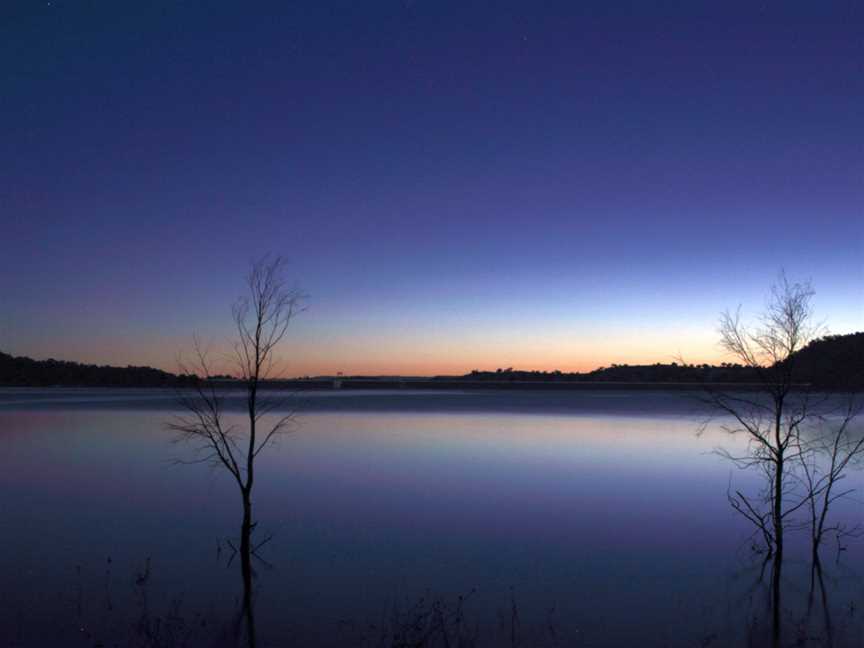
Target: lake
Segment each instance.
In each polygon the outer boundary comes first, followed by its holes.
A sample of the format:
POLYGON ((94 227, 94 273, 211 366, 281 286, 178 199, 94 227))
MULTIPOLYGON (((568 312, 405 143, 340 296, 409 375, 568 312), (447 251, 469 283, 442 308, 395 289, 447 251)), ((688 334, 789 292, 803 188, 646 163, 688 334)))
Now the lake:
MULTIPOLYGON (((770 623, 768 577, 761 573, 765 557, 753 549, 752 526, 726 502, 729 487, 756 494, 763 482, 757 472, 738 469, 712 451, 719 446, 741 452, 747 440, 723 432, 721 419, 706 424, 705 408, 687 393, 654 391, 426 391, 310 392, 297 395, 295 424, 260 459, 254 498, 257 540, 264 542, 255 561, 255 621, 258 646, 377 646, 416 619, 435 617, 462 624, 481 646, 764 646, 770 623)), ((194 463, 194 448, 177 442, 165 426, 178 411, 174 394, 157 390, 1 389, 0 394, 0 578, 4 587, 0 614, 0 646, 229 646, 241 588, 238 561, 231 560, 242 513, 236 485, 225 471, 194 463)), ((828 539, 823 550, 824 593, 810 599, 807 530, 791 530, 784 568, 783 645, 864 646, 863 538, 828 539)), ((838 502, 831 514, 849 527, 864 521, 862 492, 838 502)), ((853 471, 843 486, 864 489, 861 471, 853 471)), ((243 422, 238 399, 231 415, 243 422)))

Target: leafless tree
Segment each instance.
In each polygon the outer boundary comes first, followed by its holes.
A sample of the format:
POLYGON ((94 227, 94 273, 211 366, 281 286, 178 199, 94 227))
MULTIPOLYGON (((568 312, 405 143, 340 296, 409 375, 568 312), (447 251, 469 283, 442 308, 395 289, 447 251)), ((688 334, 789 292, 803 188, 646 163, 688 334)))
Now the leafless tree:
POLYGON ((705 398, 717 411, 728 416, 732 423, 724 426, 729 433, 745 435, 748 442, 745 454, 734 454, 723 448, 717 451, 740 467, 760 470, 765 478, 766 488, 755 497, 730 488, 729 501, 733 508, 754 524, 764 541, 769 555, 773 557, 773 583, 775 640, 779 642, 780 584, 785 529, 791 516, 807 504, 807 496, 794 496, 795 482, 789 477, 800 459, 800 428, 812 413, 809 392, 801 385, 798 377, 797 354, 819 333, 819 326, 814 323, 811 301, 814 292, 808 283, 791 283, 782 272, 778 281, 773 287, 765 310, 753 326, 743 323, 740 310, 722 313, 719 329, 722 347, 751 371, 756 384, 745 390, 726 391, 707 389, 705 398))
POLYGON ((725 450, 718 451, 741 467, 753 467, 762 470, 770 486, 763 498, 752 499, 737 491, 729 496, 733 507, 754 523, 763 535, 769 552, 782 552, 785 520, 805 503, 799 497, 788 507, 785 500, 792 487, 787 478, 792 467, 791 461, 799 458, 800 447, 797 443, 801 426, 811 413, 809 393, 798 380, 797 353, 816 337, 819 327, 814 324, 810 301, 814 293, 808 283, 790 283, 783 273, 773 287, 766 310, 754 327, 742 323, 740 309, 734 313, 723 312, 719 328, 722 346, 752 372, 757 384, 755 390, 733 392, 708 390, 707 400, 721 412, 729 416, 734 423, 725 427, 728 432, 745 434, 748 441, 747 452, 738 456, 725 450), (763 505, 766 499, 769 505, 766 511, 763 505))
POLYGON ((855 489, 842 487, 849 468, 864 464, 864 434, 853 429, 853 423, 862 410, 862 404, 851 393, 840 411, 821 416, 808 437, 802 436, 799 442, 800 450, 799 454, 802 480, 806 491, 809 530, 811 538, 812 562, 815 570, 820 566, 819 550, 827 533, 834 533, 839 538, 860 533, 860 527, 851 528, 839 522, 835 523, 830 521, 830 510, 834 502, 853 493, 855 489))
POLYGON ((284 399, 270 396, 263 392, 264 381, 274 376, 277 363, 276 351, 286 334, 293 318, 302 308, 304 295, 296 289, 289 288, 284 280, 285 263, 283 259, 264 257, 253 264, 247 279, 248 295, 239 299, 234 305, 232 311, 237 337, 233 347, 233 358, 238 376, 245 393, 244 401, 247 426, 233 424, 225 415, 224 391, 214 378, 207 351, 195 338, 193 363, 181 365, 183 373, 198 375, 198 379, 192 389, 180 393, 178 397, 185 414, 176 417, 168 427, 178 433, 180 439, 195 444, 199 455, 195 462, 205 462, 227 470, 236 483, 241 496, 243 511, 239 551, 244 588, 244 608, 249 620, 249 633, 253 632, 251 599, 252 555, 257 547, 253 547, 251 539, 256 523, 253 519, 253 492, 256 476, 256 459, 291 422, 293 414, 284 410, 284 399))

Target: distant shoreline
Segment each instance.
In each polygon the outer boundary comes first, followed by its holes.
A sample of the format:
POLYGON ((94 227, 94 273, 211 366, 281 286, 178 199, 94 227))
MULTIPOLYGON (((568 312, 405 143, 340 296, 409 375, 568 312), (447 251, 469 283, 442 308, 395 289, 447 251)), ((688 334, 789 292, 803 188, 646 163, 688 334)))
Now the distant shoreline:
MULTIPOLYGON (((262 385, 263 389, 294 391, 338 391, 411 390, 522 391, 709 391, 713 390, 734 391, 757 391, 765 388, 757 383, 693 383, 675 382, 547 381, 474 381, 426 379, 354 379, 346 378, 329 380, 323 379, 303 379, 268 381, 262 385)), ((53 389, 158 390, 172 390, 185 388, 160 385, 146 386, 86 385, 66 385, 32 386, 9 384, 0 384, 2 389, 39 390, 53 389)), ((237 380, 221 380, 214 383, 219 390, 239 390, 244 388, 244 382, 237 380)), ((796 389, 809 389, 809 384, 799 384, 796 389)), ((833 391, 823 388, 818 391, 833 391)))
MULTIPOLYGON (((514 369, 510 367, 493 370, 476 370, 460 375, 410 376, 388 375, 315 375, 266 381, 269 388, 298 390, 363 389, 419 389, 502 390, 642 390, 691 391, 709 388, 750 390, 765 386, 766 377, 757 368, 728 363, 719 365, 674 363, 641 365, 615 364, 584 373, 514 369)), ((89 365, 76 362, 50 359, 42 360, 13 356, 0 352, 0 386, 28 386, 147 387, 178 388, 191 387, 203 379, 191 374, 174 374, 150 367, 127 366, 123 367, 89 365)), ((824 336, 795 353, 796 383, 802 387, 810 386, 818 390, 864 389, 864 332, 842 335, 824 336)), ((242 384, 234 375, 226 373, 206 379, 219 386, 238 387, 242 384)))

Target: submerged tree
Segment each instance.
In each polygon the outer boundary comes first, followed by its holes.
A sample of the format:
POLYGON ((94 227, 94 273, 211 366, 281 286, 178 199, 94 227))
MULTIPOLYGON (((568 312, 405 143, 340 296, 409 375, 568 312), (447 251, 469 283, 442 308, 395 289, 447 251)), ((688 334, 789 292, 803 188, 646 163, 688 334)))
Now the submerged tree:
POLYGON ((176 417, 168 427, 179 433, 180 439, 194 443, 200 455, 196 462, 205 462, 227 470, 236 483, 241 497, 243 512, 238 553, 240 557, 244 591, 243 610, 247 618, 250 644, 254 643, 251 604, 252 556, 256 548, 252 546, 252 536, 256 523, 253 519, 253 490, 255 483, 256 460, 279 433, 284 431, 292 419, 292 412, 286 412, 284 399, 262 393, 263 382, 275 375, 277 345, 284 339, 292 318, 302 309, 303 293, 287 287, 284 277, 285 261, 281 258, 270 259, 266 257, 253 264, 247 279, 248 295, 239 299, 232 310, 237 337, 233 349, 233 358, 244 395, 246 426, 238 426, 225 417, 224 389, 220 389, 206 352, 196 338, 193 363, 182 367, 184 373, 196 374, 199 378, 192 390, 180 392, 179 401, 187 414, 176 417))
POLYGON ((839 540, 842 536, 859 535, 861 527, 849 527, 840 522, 831 521, 830 514, 832 505, 837 501, 853 493, 856 488, 844 488, 843 482, 849 469, 864 464, 864 433, 855 430, 853 425, 863 406, 851 393, 842 407, 828 415, 820 415, 818 424, 807 438, 802 438, 800 444, 800 458, 802 481, 806 490, 808 520, 807 524, 810 534, 813 569, 820 569, 819 551, 827 533, 834 533, 839 540))
POLYGON ((758 496, 746 495, 741 491, 729 489, 729 501, 734 509, 755 525, 766 546, 766 561, 773 557, 772 594, 773 627, 775 644, 779 641, 780 615, 780 587, 784 545, 784 533, 790 517, 809 502, 807 495, 794 495, 796 484, 792 476, 801 455, 800 433, 802 426, 811 414, 809 395, 805 385, 800 384, 796 355, 818 334, 810 302, 814 292, 808 283, 791 283, 783 273, 774 285, 765 311, 752 327, 742 321, 740 311, 723 313, 720 322, 721 345, 742 364, 751 370, 757 382, 746 390, 724 391, 708 389, 705 396, 710 404, 734 422, 724 427, 729 433, 746 435, 747 444, 745 453, 735 454, 723 449, 718 452, 742 468, 752 468, 763 472, 766 486, 758 496))
MULTIPOLYGON (((824 357, 813 357, 815 346, 808 347, 818 336, 820 328, 814 321, 811 300, 814 292, 808 283, 791 283, 783 273, 771 291, 765 311, 752 326, 743 322, 739 311, 722 313, 719 327, 722 346, 751 372, 755 382, 734 390, 706 389, 706 401, 733 422, 724 426, 728 432, 746 436, 746 450, 736 453, 723 449, 717 451, 738 466, 759 471, 765 479, 763 489, 754 495, 730 488, 728 495, 731 506, 753 524, 767 548, 763 569, 772 562, 771 604, 773 619, 774 645, 779 645, 781 580, 786 530, 809 529, 812 558, 810 598, 812 602, 816 584, 822 589, 823 604, 827 605, 818 552, 829 532, 841 538, 861 531, 831 518, 832 505, 855 489, 843 487, 849 469, 864 463, 864 436, 852 425, 862 408, 853 394, 815 392, 807 381, 812 378, 812 362, 824 363, 824 357)), ((844 377, 836 375, 830 386, 836 390, 844 377)), ((856 386, 850 375, 850 390, 856 386)))
POLYGON ((764 471, 769 487, 761 500, 755 500, 738 491, 729 497, 733 507, 757 526, 763 537, 769 554, 783 554, 785 520, 805 503, 800 497, 789 505, 785 499, 794 486, 788 479, 800 452, 799 438, 801 427, 811 412, 806 386, 799 383, 796 354, 817 336, 818 327, 814 324, 810 301, 814 293, 809 284, 791 283, 782 273, 779 282, 773 286, 768 304, 757 325, 750 327, 742 322, 740 311, 723 313, 720 322, 721 345, 741 363, 752 370, 758 382, 753 390, 732 392, 708 390, 708 401, 735 421, 734 425, 725 427, 728 432, 745 434, 748 441, 747 452, 738 456, 724 450, 719 452, 742 467, 754 467, 764 471))

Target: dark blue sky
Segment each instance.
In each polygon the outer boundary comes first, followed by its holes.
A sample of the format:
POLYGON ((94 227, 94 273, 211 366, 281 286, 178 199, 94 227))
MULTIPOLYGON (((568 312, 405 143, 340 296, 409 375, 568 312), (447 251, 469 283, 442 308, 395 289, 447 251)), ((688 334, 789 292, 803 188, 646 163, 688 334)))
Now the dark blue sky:
POLYGON ((755 311, 780 268, 815 285, 817 312, 835 333, 864 328, 864 11, 862 2, 631 3, 383 1, 375 2, 20 2, 0 8, 0 169, 0 347, 15 353, 117 363, 148 363, 169 368, 193 330, 220 342, 230 333, 230 310, 249 260, 267 251, 284 254, 311 301, 294 331, 291 374, 343 371, 430 373, 505 366, 576 369, 614 362, 667 361, 679 353, 699 361, 719 359, 714 328, 719 310, 740 303, 755 311))

